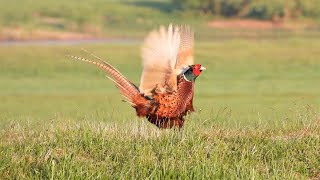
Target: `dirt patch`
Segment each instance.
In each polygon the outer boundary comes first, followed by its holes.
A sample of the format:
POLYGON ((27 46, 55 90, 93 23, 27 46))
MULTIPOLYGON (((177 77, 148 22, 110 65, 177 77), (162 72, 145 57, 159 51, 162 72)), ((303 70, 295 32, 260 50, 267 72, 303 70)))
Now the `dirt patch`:
POLYGON ((208 26, 213 28, 230 29, 255 29, 259 30, 266 29, 294 29, 305 28, 311 26, 312 26, 312 24, 305 22, 295 22, 285 23, 282 21, 264 21, 260 20, 244 19, 235 19, 233 20, 216 20, 208 22, 208 26))

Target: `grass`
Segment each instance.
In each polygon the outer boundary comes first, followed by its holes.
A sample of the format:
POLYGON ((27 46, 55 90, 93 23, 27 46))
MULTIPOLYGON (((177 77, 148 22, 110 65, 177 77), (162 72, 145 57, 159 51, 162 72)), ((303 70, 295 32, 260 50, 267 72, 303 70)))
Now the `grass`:
POLYGON ((187 127, 182 131, 161 131, 150 128, 148 124, 129 122, 123 126, 100 123, 71 123, 65 122, 59 125, 53 122, 47 123, 47 127, 40 130, 25 130, 18 126, 13 126, 2 133, 1 157, 2 170, 2 177, 60 179, 73 178, 135 178, 181 178, 185 179, 198 178, 212 178, 216 179, 227 178, 236 178, 247 179, 251 178, 262 179, 268 178, 273 179, 305 179, 319 176, 319 127, 312 127, 299 131, 246 130, 235 130, 215 128, 205 130, 187 127))
POLYGON ((206 66, 208 70, 198 78, 196 84, 195 105, 197 112, 187 117, 184 130, 160 130, 143 120, 136 118, 133 109, 127 104, 121 101, 121 97, 112 83, 105 78, 103 72, 87 64, 67 59, 64 55, 68 53, 76 55, 88 56, 79 50, 83 47, 106 59, 136 84, 139 84, 141 69, 139 44, 107 45, 102 44, 65 46, 56 45, 0 46, 0 174, 2 178, 34 179, 99 178, 181 178, 186 179, 197 178, 232 179, 306 179, 319 178, 320 156, 320 120, 319 112, 320 108, 319 61, 320 54, 318 50, 320 43, 317 39, 299 38, 289 39, 257 40, 238 40, 207 42, 196 42, 196 61, 206 66))

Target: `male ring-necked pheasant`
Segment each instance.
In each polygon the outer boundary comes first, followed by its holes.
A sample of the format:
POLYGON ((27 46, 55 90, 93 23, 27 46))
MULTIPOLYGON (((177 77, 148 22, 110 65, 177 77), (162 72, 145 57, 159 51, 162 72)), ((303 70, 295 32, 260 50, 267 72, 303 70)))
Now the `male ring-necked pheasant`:
POLYGON ((170 24, 167 30, 162 25, 159 30, 152 31, 146 38, 142 49, 143 69, 140 86, 139 88, 131 82, 110 64, 104 61, 100 63, 82 58, 71 56, 70 57, 93 64, 108 72, 111 77, 107 76, 116 86, 129 103, 136 109, 136 112, 139 117, 146 117, 148 121, 160 128, 182 127, 184 123, 184 116, 189 112, 194 112, 193 104, 194 86, 195 80, 205 68, 199 64, 194 64, 193 52, 194 38, 194 34, 189 26, 178 26, 174 27, 170 24))

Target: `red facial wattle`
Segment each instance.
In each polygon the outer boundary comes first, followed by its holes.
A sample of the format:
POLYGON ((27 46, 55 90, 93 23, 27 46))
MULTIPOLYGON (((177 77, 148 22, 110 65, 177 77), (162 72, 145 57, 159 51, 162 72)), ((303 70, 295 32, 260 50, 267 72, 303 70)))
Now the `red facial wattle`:
POLYGON ((201 65, 199 64, 195 64, 193 67, 193 73, 195 76, 199 76, 202 70, 201 69, 201 65))
POLYGON ((193 73, 195 76, 199 76, 201 72, 201 70, 199 69, 193 69, 193 73))

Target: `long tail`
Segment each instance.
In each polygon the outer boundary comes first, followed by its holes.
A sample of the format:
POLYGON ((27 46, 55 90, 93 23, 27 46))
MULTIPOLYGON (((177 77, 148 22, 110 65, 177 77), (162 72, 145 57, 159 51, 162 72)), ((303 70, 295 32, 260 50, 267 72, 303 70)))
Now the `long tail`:
MULTIPOLYGON (((116 86, 124 97, 125 97, 127 102, 134 106, 136 105, 134 102, 134 97, 139 94, 140 94, 139 89, 131 82, 121 74, 118 70, 108 63, 104 61, 102 62, 104 63, 100 63, 83 58, 74 56, 72 55, 66 55, 69 57, 78 60, 83 61, 88 63, 93 64, 107 72, 113 77, 111 78, 110 76, 106 75, 116 86)), ((102 61, 100 58, 98 59, 102 61)))

